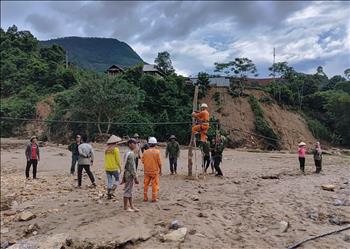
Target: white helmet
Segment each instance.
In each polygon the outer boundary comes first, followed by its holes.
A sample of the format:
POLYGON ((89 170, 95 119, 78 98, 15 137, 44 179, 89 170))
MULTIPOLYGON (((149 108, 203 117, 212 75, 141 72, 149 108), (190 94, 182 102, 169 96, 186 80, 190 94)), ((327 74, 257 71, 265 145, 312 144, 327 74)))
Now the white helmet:
POLYGON ((154 137, 150 137, 148 141, 149 144, 157 144, 157 139, 154 137))
POLYGON ((200 107, 203 108, 208 108, 208 105, 206 103, 202 103, 200 107))

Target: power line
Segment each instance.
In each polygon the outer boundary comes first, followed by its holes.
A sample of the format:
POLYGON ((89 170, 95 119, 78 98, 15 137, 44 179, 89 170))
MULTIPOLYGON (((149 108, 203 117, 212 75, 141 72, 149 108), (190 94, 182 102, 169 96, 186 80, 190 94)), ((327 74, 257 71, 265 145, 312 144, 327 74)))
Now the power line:
MULTIPOLYGON (((55 123, 76 124, 100 124, 121 125, 183 125, 185 124, 192 125, 192 122, 187 121, 177 122, 124 122, 126 123, 120 122, 96 122, 92 121, 70 120, 59 120, 37 119, 21 118, 5 117, 0 117, 0 121, 28 121, 32 122, 49 123, 55 123)), ((236 132, 240 132, 267 139, 279 142, 281 140, 265 136, 243 130, 236 128, 231 129, 236 132)), ((220 122, 216 121, 209 121, 209 123, 213 124, 217 124, 220 122)), ((220 124, 221 126, 225 126, 226 125, 220 124)))
MULTIPOLYGON (((1 122, 2 121, 29 121, 33 122, 50 123, 66 123, 87 124, 101 124, 122 125, 176 125, 187 124, 191 124, 193 123, 188 121, 180 122, 99 122, 91 121, 71 120, 57 120, 37 119, 22 118, 4 117, 0 117, 1 122)), ((208 123, 217 123, 217 121, 211 121, 208 123)))
POLYGON ((263 138, 270 140, 272 140, 278 142, 281 140, 279 139, 277 139, 261 135, 254 133, 253 133, 246 131, 236 128, 235 128, 231 130, 236 131, 249 134, 255 136, 263 138))

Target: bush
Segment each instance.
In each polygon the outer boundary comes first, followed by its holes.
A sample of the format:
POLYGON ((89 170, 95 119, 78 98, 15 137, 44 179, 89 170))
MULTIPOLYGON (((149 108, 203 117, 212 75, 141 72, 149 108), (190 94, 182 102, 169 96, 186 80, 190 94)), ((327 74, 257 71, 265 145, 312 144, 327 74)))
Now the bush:
POLYGON ((277 149, 279 148, 279 144, 277 140, 280 138, 278 136, 269 125, 267 121, 265 120, 263 111, 259 103, 255 97, 251 95, 249 97, 249 102, 251 106, 253 112, 254 112, 256 120, 255 121, 256 130, 259 134, 272 139, 265 139, 267 144, 272 145, 267 147, 273 149, 277 149))
POLYGON ((319 121, 310 117, 309 115, 305 115, 305 114, 301 116, 303 116, 311 132, 316 139, 321 139, 331 141, 333 136, 333 135, 325 125, 324 125, 319 121))
POLYGON ((219 92, 215 92, 212 97, 218 106, 219 105, 221 104, 220 96, 220 93, 219 92))
POLYGON ((239 92, 238 92, 234 90, 230 89, 228 91, 229 95, 230 95, 234 98, 236 98, 240 96, 239 92))
POLYGON ((273 103, 273 101, 270 97, 266 96, 262 96, 259 100, 259 102, 263 103, 267 103, 268 105, 272 105, 273 103))

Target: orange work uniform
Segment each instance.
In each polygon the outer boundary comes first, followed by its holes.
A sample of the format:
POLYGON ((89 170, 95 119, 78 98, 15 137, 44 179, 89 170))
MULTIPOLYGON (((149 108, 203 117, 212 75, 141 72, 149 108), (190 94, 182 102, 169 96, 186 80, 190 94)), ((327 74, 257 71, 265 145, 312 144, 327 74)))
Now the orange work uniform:
POLYGON ((143 152, 142 160, 144 167, 144 200, 147 201, 148 199, 148 188, 151 182, 152 182, 152 201, 156 201, 157 199, 159 187, 159 178, 160 172, 162 165, 160 155, 160 151, 157 149, 151 147, 151 148, 143 152))
POLYGON ((194 114, 194 116, 199 122, 199 124, 192 126, 192 133, 200 132, 200 140, 204 142, 207 140, 206 135, 207 132, 209 128, 209 113, 207 110, 203 110, 203 111, 194 114))

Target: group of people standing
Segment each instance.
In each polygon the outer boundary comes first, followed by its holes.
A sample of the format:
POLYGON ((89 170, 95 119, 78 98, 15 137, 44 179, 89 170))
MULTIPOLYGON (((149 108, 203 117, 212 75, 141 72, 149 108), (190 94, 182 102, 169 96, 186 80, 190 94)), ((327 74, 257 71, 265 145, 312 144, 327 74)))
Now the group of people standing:
MULTIPOLYGON (((122 161, 121 159, 118 145, 125 142, 120 138, 114 135, 113 135, 108 139, 106 148, 104 152, 104 168, 106 173, 107 185, 107 198, 111 200, 114 196, 114 192, 119 184, 124 184, 124 191, 123 195, 124 209, 131 212, 140 210, 134 207, 132 199, 134 184, 139 184, 137 173, 140 158, 141 159, 144 167, 144 201, 148 201, 148 190, 150 185, 152 185, 152 202, 156 202, 158 199, 159 183, 159 178, 162 173, 162 165, 160 151, 156 148, 157 144, 156 138, 152 137, 149 138, 148 143, 141 147, 138 134, 136 134, 126 142, 128 148, 122 161), (122 167, 124 164, 122 177, 121 177, 122 167)), ((86 139, 82 139, 80 135, 76 135, 76 141, 68 146, 68 148, 72 153, 72 160, 70 172, 74 175, 76 164, 78 164, 78 188, 80 188, 82 183, 82 171, 85 170, 91 181, 92 187, 96 186, 94 177, 90 169, 93 163, 95 157, 94 152, 90 144, 86 143, 86 139)))
MULTIPOLYGON (((321 147, 320 142, 316 142, 315 147, 311 152, 313 155, 315 165, 316 169, 315 173, 320 173, 322 169, 322 151, 321 147)), ((306 143, 304 142, 300 142, 298 145, 298 156, 300 167, 301 172, 304 173, 305 173, 305 157, 307 152, 306 143)))
POLYGON ((226 141, 225 137, 219 134, 218 134, 210 141, 206 141, 201 143, 200 145, 202 150, 203 156, 203 161, 202 165, 204 173, 207 173, 207 169, 211 166, 212 174, 216 173, 215 174, 215 176, 217 176, 222 177, 223 175, 220 165, 222 162, 222 157, 225 146, 225 141, 226 141))

